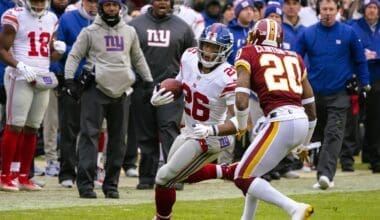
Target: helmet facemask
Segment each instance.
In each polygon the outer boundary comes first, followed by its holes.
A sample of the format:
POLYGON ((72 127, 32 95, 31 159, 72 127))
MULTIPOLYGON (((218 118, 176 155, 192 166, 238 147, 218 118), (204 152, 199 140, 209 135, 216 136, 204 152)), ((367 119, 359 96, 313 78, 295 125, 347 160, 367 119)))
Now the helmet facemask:
POLYGON ((211 68, 226 61, 229 55, 232 51, 232 45, 228 45, 213 41, 209 40, 200 40, 199 42, 198 55, 199 59, 203 66, 207 68, 211 68), (207 52, 203 47, 208 47, 207 52))
POLYGON ((41 6, 37 5, 33 3, 32 4, 32 0, 25 0, 25 6, 29 12, 30 12, 32 16, 36 17, 40 17, 44 15, 48 12, 50 5, 50 0, 45 0, 43 5, 41 6))

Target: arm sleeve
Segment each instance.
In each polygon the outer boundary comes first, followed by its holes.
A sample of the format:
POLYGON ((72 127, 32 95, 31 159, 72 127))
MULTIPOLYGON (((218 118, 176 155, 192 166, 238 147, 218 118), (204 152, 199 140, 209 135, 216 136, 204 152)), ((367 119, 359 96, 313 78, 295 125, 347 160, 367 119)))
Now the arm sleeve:
POLYGON ((295 43, 295 45, 294 50, 303 57, 304 57, 306 53, 306 49, 305 44, 306 46, 305 36, 306 30, 304 30, 299 36, 297 40, 298 40, 296 45, 295 43))
POLYGON ((136 72, 140 75, 143 80, 149 82, 153 82, 153 78, 152 77, 151 72, 145 58, 140 46, 140 43, 136 32, 134 28, 132 28, 133 34, 132 33, 133 39, 132 45, 131 49, 130 54, 132 65, 136 68, 136 72))
POLYGON ((17 33, 19 25, 18 21, 17 16, 14 10, 11 9, 7 11, 1 16, 1 24, 2 26, 6 24, 9 25, 10 25, 14 28, 17 33))
POLYGON ((87 54, 90 47, 90 34, 87 29, 83 29, 80 33, 77 39, 73 45, 71 50, 66 61, 65 68, 65 79, 70 79, 74 78, 75 73, 82 58, 86 57, 87 54))
POLYGON ((65 36, 69 36, 66 33, 66 29, 67 31, 65 20, 61 19, 59 21, 57 32, 57 40, 58 40, 62 41, 66 43, 66 50, 64 54, 63 53, 63 58, 66 58, 71 50, 72 49, 72 45, 67 44, 67 37, 65 36))
POLYGON ((250 74, 251 72, 250 56, 249 52, 248 47, 244 47, 240 49, 239 49, 236 55, 235 65, 235 69, 236 69, 240 66, 244 67, 250 74))
POLYGON ((357 65, 357 69, 359 74, 359 78, 362 85, 368 85, 369 83, 369 74, 368 67, 366 59, 364 52, 364 48, 359 38, 356 34, 354 30, 351 29, 351 33, 350 46, 353 62, 357 65))

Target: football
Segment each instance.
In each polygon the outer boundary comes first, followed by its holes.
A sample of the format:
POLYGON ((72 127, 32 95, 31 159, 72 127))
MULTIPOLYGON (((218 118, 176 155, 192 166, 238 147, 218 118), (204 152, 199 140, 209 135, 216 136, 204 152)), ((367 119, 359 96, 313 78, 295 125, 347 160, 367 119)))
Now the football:
POLYGON ((171 91, 174 95, 175 100, 181 96, 183 91, 182 90, 182 83, 172 78, 170 78, 163 80, 160 84, 160 88, 164 88, 168 91, 171 91))

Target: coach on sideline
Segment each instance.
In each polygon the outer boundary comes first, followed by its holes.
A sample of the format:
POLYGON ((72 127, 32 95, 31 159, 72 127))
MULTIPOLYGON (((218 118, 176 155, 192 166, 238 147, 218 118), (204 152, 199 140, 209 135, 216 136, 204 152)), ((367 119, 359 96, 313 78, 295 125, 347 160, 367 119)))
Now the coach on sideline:
MULTIPOLYGON (((94 189, 94 178, 96 174, 97 160, 97 144, 102 122, 106 118, 109 137, 106 152, 107 156, 105 167, 106 174, 102 188, 106 198, 119 198, 118 184, 121 167, 126 149, 124 141, 128 124, 128 115, 130 99, 125 92, 132 90, 131 86, 135 81, 135 76, 132 70, 132 64, 144 81, 152 83, 153 81, 150 71, 139 44, 139 40, 134 28, 128 26, 120 16, 122 0, 98 0, 98 15, 93 23, 81 31, 68 57, 65 67, 65 78, 69 85, 82 58, 86 57, 87 62, 86 66, 95 76, 93 82, 88 82, 81 99, 81 121, 78 148, 78 171, 77 186, 81 198, 97 198, 94 189)), ((77 88, 68 86, 70 91, 77 88)))
POLYGON ((307 54, 309 59, 308 74, 308 78, 312 86, 315 96, 318 120, 313 137, 313 141, 322 141, 322 146, 319 155, 317 170, 317 183, 312 187, 324 190, 335 186, 333 181, 335 174, 338 157, 341 150, 346 121, 347 113, 350 106, 350 98, 346 91, 346 82, 352 78, 354 71, 353 67, 356 66, 361 84, 365 90, 369 90, 369 74, 363 46, 355 32, 350 26, 336 21, 335 17, 341 5, 341 0, 319 0, 317 6, 320 12, 320 22, 305 29, 301 35, 298 44, 296 44, 296 51, 303 56, 307 54))

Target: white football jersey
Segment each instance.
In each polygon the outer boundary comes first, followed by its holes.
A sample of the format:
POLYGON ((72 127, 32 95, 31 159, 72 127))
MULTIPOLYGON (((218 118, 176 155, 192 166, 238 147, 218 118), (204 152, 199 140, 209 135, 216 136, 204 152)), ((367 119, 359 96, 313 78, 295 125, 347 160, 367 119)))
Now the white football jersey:
POLYGON ((201 35, 205 27, 205 25, 204 20, 202 15, 191 8, 184 5, 180 5, 175 11, 174 9, 174 14, 176 15, 185 21, 192 29, 194 33, 196 39, 199 39, 200 35, 201 35))
MULTIPOLYGON (((17 7, 8 10, 2 15, 1 20, 3 25, 7 24, 13 26, 16 32, 16 34, 12 48, 10 50, 14 58, 33 68, 37 73, 42 74, 49 71, 50 59, 50 45, 53 35, 57 28, 58 19, 54 13, 48 12, 44 15, 40 17, 33 17, 25 7, 17 7)), ((10 74, 18 78, 22 77, 15 69, 11 68, 10 70, 10 74)))
POLYGON ((208 125, 221 124, 225 122, 227 114, 227 106, 235 104, 235 92, 237 75, 234 67, 226 62, 221 64, 208 74, 201 73, 198 66, 199 59, 197 53, 197 48, 193 47, 186 50, 182 56, 181 61, 181 67, 176 79, 182 83, 185 96, 185 126, 190 129, 195 124, 201 124, 208 125))

